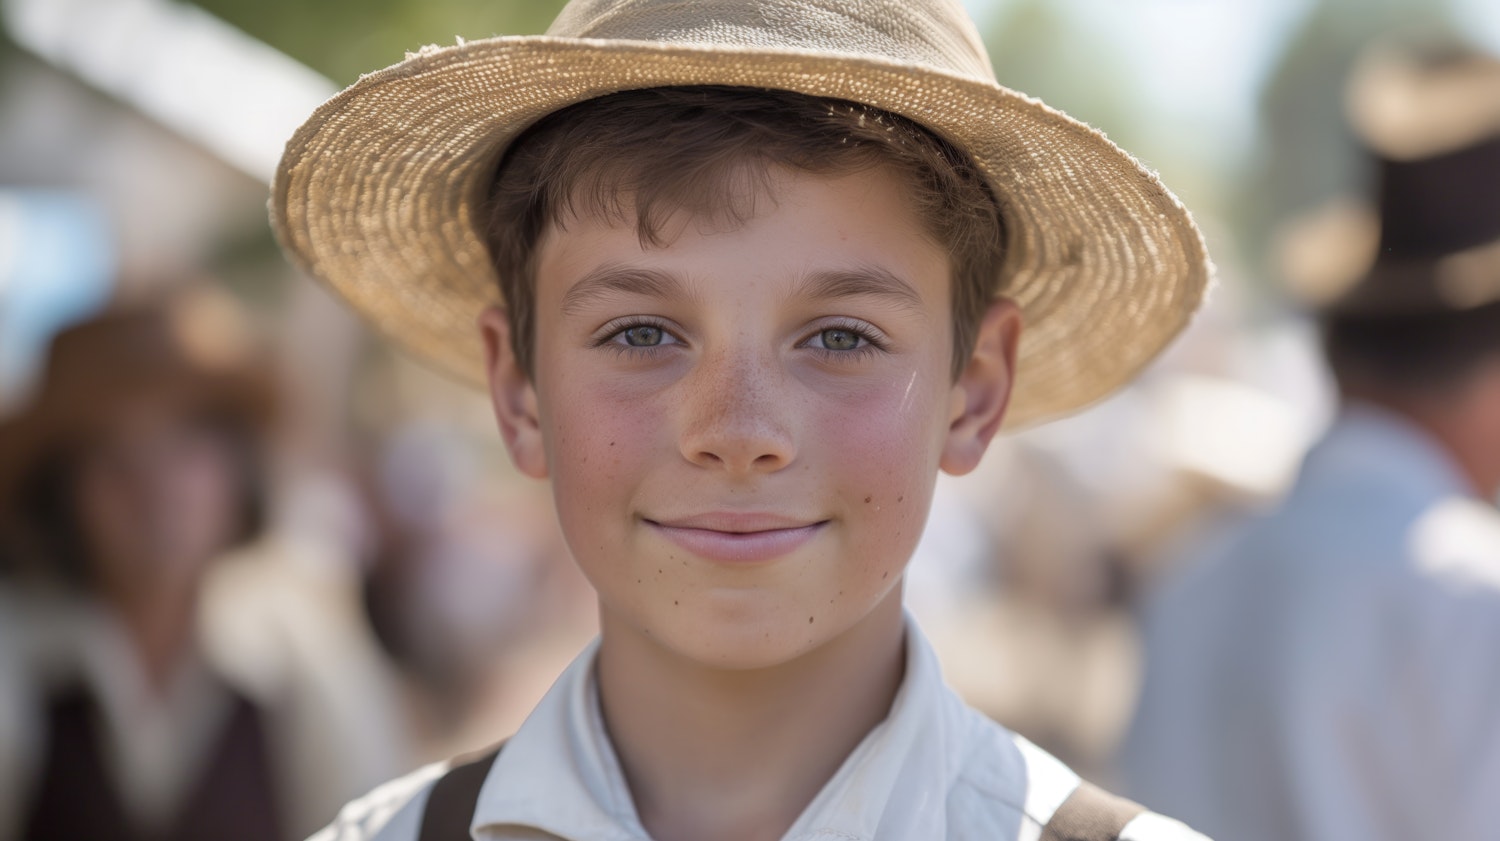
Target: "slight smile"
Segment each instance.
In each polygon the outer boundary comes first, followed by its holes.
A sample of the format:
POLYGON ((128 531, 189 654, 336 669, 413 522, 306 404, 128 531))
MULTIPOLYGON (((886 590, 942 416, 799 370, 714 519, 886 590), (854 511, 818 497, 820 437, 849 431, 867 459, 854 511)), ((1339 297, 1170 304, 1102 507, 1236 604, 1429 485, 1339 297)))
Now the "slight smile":
POLYGON ((827 524, 828 520, 806 523, 771 515, 735 513, 710 513, 681 518, 659 520, 645 519, 645 523, 668 540, 694 555, 709 560, 727 563, 752 563, 766 561, 789 554, 809 541, 827 524))

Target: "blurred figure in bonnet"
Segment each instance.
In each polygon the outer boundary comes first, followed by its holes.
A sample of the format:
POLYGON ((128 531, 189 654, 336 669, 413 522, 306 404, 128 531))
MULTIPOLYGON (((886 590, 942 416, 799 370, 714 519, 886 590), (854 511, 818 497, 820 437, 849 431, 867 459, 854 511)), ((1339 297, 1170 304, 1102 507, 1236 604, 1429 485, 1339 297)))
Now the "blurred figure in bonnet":
POLYGON ((0 427, 0 531, 17 568, 19 599, 4 608, 0 663, 17 671, 0 677, 13 696, 11 713, 22 742, 1 750, 0 790, 0 838, 261 841, 291 838, 298 830, 300 784, 290 775, 284 710, 215 657, 201 627, 205 579, 218 558, 259 534, 266 509, 263 449, 276 405, 273 385, 237 311, 223 298, 192 289, 150 306, 123 308, 66 330, 55 339, 35 400, 0 427))
POLYGON ((1222 841, 1378 841, 1493 838, 1500 823, 1500 696, 1500 514, 1493 505, 1500 483, 1500 61, 1463 50, 1385 50, 1365 59, 1351 87, 1351 117, 1379 166, 1378 218, 1363 224, 1346 208, 1287 239, 1296 280, 1315 302, 1326 356, 1340 390, 1340 411, 1330 430, 1308 455, 1289 498, 1165 588, 1145 616, 1146 674, 1139 708, 1121 762, 1133 795, 1154 808, 1180 815, 1222 841))

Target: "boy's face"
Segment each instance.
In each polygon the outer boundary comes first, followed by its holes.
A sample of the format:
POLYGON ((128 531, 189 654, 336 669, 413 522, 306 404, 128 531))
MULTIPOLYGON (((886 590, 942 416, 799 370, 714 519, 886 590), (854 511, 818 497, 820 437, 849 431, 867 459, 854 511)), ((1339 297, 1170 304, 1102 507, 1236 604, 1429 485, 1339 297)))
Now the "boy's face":
POLYGON ((551 227, 537 247, 535 383, 520 373, 510 352, 504 312, 493 310, 482 318, 497 413, 513 458, 526 473, 553 480, 555 501, 570 548, 599 595, 606 634, 630 633, 704 665, 749 669, 785 663, 849 631, 899 596, 898 581, 922 531, 938 469, 971 470, 999 423, 1008 391, 1019 317, 1007 302, 992 307, 982 327, 976 361, 956 384, 951 377, 950 260, 923 232, 896 178, 880 169, 837 178, 776 171, 770 195, 757 195, 753 219, 728 229, 685 215, 669 221, 666 247, 643 247, 634 225, 591 215, 551 227))

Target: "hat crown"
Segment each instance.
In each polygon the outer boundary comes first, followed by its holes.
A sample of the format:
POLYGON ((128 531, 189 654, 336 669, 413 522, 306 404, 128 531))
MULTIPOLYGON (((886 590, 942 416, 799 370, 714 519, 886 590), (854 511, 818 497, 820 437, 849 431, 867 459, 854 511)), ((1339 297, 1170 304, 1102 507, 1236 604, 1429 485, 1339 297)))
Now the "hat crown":
POLYGON ((959 0, 706 0, 690 3, 673 0, 575 0, 565 7, 546 34, 560 37, 638 41, 690 46, 737 47, 758 50, 803 50, 891 60, 992 82, 995 75, 980 37, 959 0))
POLYGON ((85 403, 98 402, 87 396, 109 389, 119 392, 149 389, 159 384, 195 378, 206 382, 215 378, 232 379, 251 375, 263 362, 259 348, 236 305, 220 294, 206 290, 192 290, 168 299, 127 305, 69 327, 56 335, 51 342, 38 400, 76 399, 85 403))

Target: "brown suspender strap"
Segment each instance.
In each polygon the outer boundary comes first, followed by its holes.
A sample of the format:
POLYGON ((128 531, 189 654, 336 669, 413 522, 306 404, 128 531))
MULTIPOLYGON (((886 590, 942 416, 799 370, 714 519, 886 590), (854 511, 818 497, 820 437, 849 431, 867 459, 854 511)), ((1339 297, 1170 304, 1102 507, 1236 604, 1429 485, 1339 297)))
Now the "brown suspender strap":
POLYGON ((470 829, 481 788, 504 743, 471 760, 458 762, 434 784, 425 806, 418 841, 465 841, 470 838, 470 829))
POLYGON ((1116 841, 1126 825, 1145 810, 1142 806, 1111 794, 1085 781, 1081 781, 1079 785, 1057 810, 1041 832, 1040 841, 1116 841))

